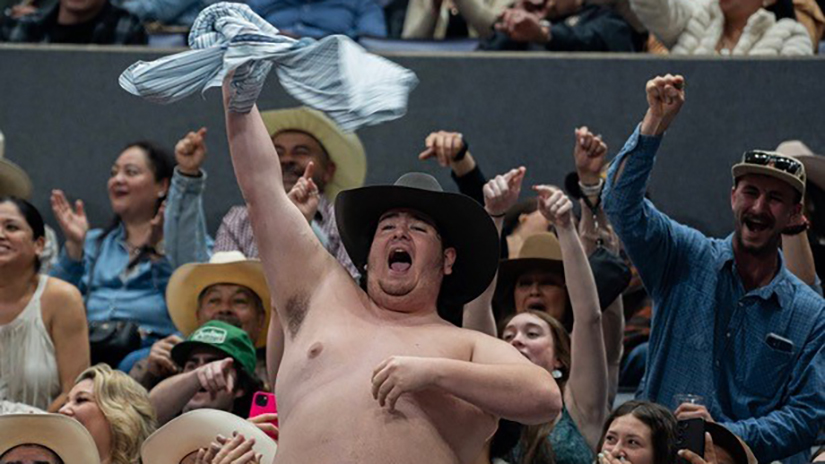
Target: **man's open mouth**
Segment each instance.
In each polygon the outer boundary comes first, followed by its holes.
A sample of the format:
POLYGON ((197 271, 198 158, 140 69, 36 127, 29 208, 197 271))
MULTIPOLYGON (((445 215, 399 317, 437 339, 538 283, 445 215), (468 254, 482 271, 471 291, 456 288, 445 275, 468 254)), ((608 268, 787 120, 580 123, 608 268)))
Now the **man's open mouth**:
POLYGON ((388 263, 391 270, 398 272, 404 272, 410 269, 412 263, 412 259, 410 255, 407 251, 399 249, 391 251, 389 256, 388 263))

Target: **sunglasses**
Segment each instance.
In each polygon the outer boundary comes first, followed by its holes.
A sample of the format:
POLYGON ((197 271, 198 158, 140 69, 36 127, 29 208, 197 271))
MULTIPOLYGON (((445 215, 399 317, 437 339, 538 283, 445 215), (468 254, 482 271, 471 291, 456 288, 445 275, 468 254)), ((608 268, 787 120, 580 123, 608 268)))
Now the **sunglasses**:
POLYGON ((772 167, 798 177, 802 171, 802 167, 801 163, 794 159, 788 157, 777 155, 772 153, 754 150, 746 152, 744 156, 744 163, 772 167))

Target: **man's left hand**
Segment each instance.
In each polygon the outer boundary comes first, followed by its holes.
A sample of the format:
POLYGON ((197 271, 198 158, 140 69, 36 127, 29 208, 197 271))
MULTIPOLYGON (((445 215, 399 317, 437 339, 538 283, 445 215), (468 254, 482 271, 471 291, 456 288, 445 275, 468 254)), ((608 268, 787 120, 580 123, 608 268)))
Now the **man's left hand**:
POLYGON ((403 394, 417 391, 432 385, 435 380, 435 374, 432 368, 432 358, 401 356, 391 356, 379 364, 374 370, 372 378, 372 394, 382 407, 387 406, 390 411, 394 411, 397 400, 403 394))
POLYGON ((504 11, 499 22, 495 24, 496 29, 507 34, 510 39, 521 42, 545 43, 549 41, 549 31, 542 27, 540 21, 541 18, 535 14, 526 11, 522 9, 511 8, 504 11))
POLYGON ((701 418, 708 422, 715 422, 704 405, 688 403, 681 403, 676 410, 674 414, 678 420, 684 420, 697 418, 701 418))

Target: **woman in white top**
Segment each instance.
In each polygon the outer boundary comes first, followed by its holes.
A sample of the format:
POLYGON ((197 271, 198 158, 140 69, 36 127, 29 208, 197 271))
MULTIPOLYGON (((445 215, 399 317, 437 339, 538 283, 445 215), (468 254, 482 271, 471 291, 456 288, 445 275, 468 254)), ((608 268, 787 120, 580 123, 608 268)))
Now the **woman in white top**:
POLYGON ((76 378, 90 364, 87 324, 81 295, 75 287, 63 281, 39 274, 39 256, 44 246, 44 223, 37 209, 26 201, 12 197, 1 197, 0 202, 0 402, 6 404, 22 404, 54 412, 62 405, 76 378))

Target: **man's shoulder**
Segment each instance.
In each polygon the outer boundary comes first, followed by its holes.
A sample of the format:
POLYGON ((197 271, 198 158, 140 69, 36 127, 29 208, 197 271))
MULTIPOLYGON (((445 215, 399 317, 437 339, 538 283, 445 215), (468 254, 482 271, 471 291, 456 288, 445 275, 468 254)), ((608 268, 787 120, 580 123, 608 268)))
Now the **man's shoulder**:
POLYGON ((49 11, 43 11, 13 19, 7 16, 2 19, 2 39, 9 42, 17 42, 21 43, 28 42, 38 42, 42 40, 44 30, 48 17, 53 12, 49 11))

